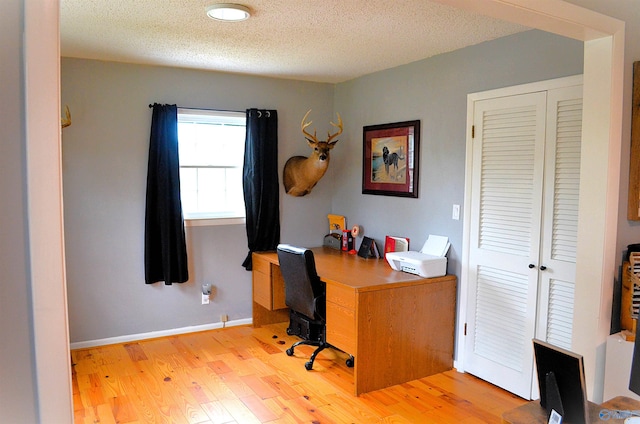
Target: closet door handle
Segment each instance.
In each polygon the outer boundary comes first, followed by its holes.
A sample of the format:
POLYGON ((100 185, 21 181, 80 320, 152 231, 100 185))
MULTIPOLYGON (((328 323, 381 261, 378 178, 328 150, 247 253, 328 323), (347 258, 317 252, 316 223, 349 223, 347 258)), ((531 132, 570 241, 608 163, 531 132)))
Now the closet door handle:
POLYGON ((543 265, 538 268, 542 271, 544 271, 548 268, 547 267, 543 265))
POLYGON ((535 268, 535 265, 531 263, 531 264, 528 265, 528 268, 532 269, 535 268))

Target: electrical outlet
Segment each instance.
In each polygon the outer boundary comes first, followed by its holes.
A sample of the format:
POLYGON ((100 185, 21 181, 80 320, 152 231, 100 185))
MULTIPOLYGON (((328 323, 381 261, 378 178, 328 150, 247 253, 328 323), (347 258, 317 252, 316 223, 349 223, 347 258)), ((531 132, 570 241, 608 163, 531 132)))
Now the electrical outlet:
POLYGON ((202 294, 202 305, 206 305, 210 303, 210 301, 209 294, 202 294))
POLYGON ((228 315, 226 314, 222 314, 220 317, 220 321, 224 323, 228 322, 228 315))

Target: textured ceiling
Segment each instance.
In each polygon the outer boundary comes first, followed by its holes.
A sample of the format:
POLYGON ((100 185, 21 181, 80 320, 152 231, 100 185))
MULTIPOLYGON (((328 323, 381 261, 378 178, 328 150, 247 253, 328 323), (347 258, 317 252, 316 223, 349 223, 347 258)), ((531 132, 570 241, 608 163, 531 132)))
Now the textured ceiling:
POLYGON ((422 0, 245 0, 240 2, 251 9, 253 15, 248 21, 229 23, 219 22, 206 17, 205 6, 225 1, 187 0, 61 0, 61 18, 60 27, 62 56, 201 69, 322 82, 340 82, 529 29, 453 8, 438 3, 422 0))

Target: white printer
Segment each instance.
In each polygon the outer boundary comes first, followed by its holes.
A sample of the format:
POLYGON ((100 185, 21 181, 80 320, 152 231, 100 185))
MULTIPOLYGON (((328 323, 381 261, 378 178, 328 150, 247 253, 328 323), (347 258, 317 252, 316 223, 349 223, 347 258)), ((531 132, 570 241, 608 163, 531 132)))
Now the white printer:
POLYGON ((446 255, 450 247, 450 243, 447 237, 434 235, 430 235, 420 251, 390 252, 386 253, 385 258, 391 267, 396 270, 418 275, 428 278, 443 276, 446 274, 447 263, 447 259, 446 255))

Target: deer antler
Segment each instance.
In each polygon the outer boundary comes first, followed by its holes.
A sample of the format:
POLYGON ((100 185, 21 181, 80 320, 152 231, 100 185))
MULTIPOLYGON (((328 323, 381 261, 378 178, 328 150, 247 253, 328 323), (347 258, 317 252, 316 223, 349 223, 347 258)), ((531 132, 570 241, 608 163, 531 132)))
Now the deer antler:
MULTIPOLYGON (((313 121, 305 122, 310 114, 311 110, 309 110, 305 115, 301 123, 301 128, 303 133, 308 140, 316 143, 318 142, 315 128, 313 135, 305 130, 311 125, 313 121)), ((339 113, 337 113, 338 119, 338 124, 331 122, 329 123, 335 127, 339 130, 333 134, 328 131, 328 137, 325 143, 330 143, 332 140, 343 132, 343 123, 339 113)))
POLYGON ((332 134, 328 131, 328 138, 326 142, 329 143, 336 137, 342 133, 343 131, 343 123, 339 113, 337 113, 338 120, 338 124, 336 124, 332 122, 330 122, 331 125, 339 129, 336 133, 332 134))
POLYGON ((306 137, 308 140, 313 142, 318 143, 318 141, 316 136, 316 132, 314 129, 314 134, 312 135, 306 131, 306 128, 310 126, 313 122, 311 121, 305 123, 306 120, 311 111, 311 108, 305 115, 301 123, 301 128, 303 133, 306 137))
POLYGON ((63 128, 67 127, 71 125, 71 117, 68 105, 65 105, 65 118, 61 118, 61 127, 63 128))

